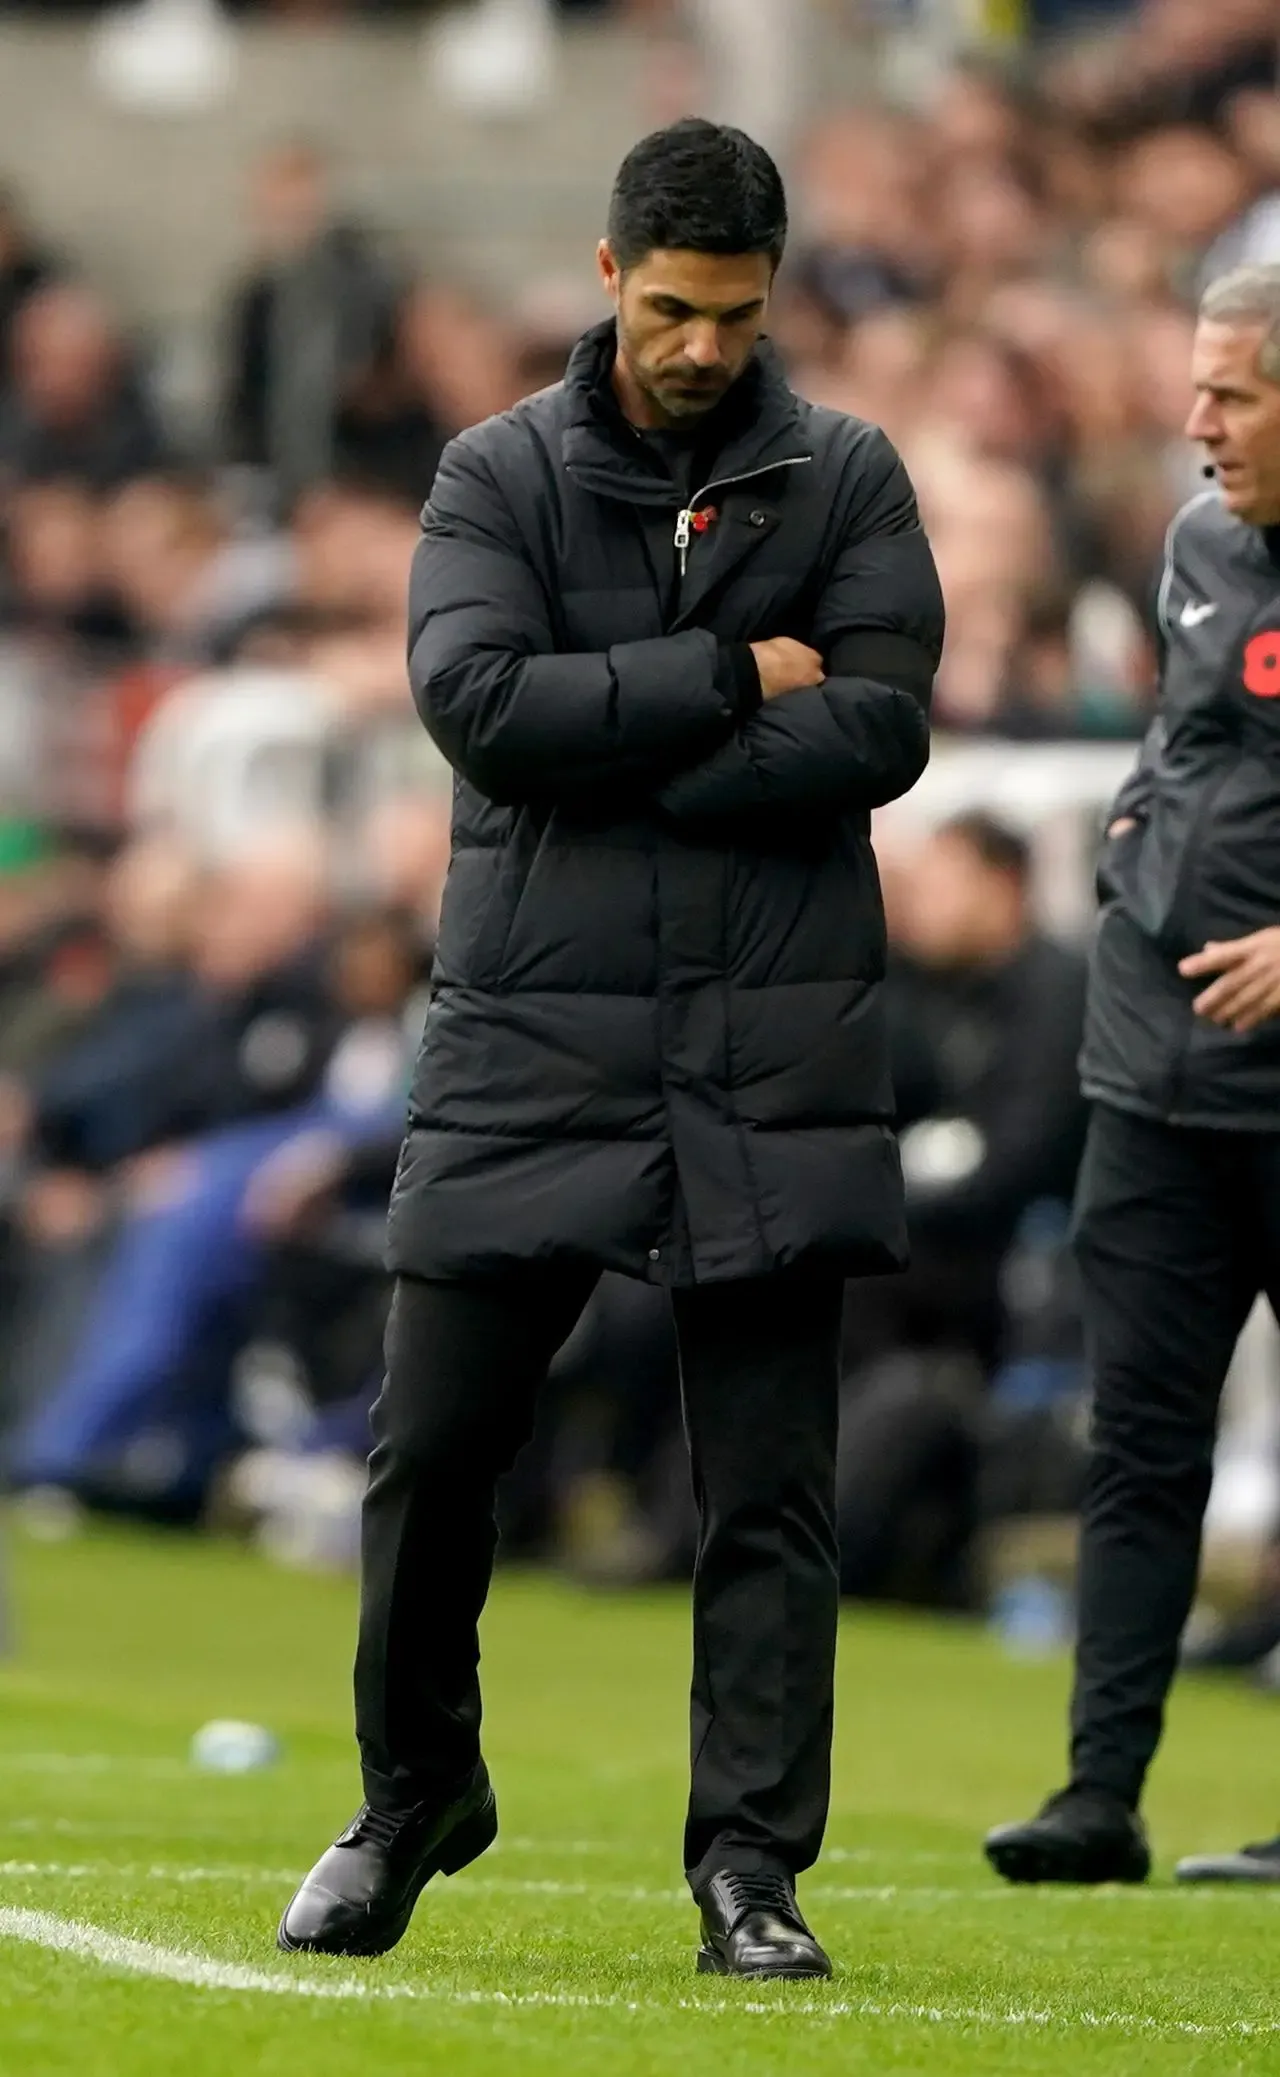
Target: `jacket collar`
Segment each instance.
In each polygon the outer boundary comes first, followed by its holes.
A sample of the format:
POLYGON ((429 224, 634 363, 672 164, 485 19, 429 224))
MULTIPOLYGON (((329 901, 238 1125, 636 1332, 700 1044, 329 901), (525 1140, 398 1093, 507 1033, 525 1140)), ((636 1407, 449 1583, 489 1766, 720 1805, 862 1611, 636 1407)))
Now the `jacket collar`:
MULTIPOLYGON (((569 418, 561 441, 565 467, 591 492, 636 504, 671 508, 676 501, 672 485, 642 434, 625 420, 610 380, 617 348, 616 323, 610 318, 583 336, 571 355, 563 383, 569 418)), ((797 400, 787 383, 778 354, 769 341, 760 342, 745 371, 706 422, 707 484, 754 473, 810 453, 797 400)))

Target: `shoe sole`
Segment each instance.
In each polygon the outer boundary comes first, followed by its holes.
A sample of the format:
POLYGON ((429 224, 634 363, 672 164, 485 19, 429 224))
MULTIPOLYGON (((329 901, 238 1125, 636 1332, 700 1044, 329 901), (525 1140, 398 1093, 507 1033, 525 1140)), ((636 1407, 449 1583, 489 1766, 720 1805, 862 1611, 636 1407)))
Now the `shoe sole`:
POLYGON ((1104 1862, 1088 1852, 1029 1840, 988 1841, 983 1851, 995 1872, 1014 1885, 1058 1884, 1092 1886, 1108 1884, 1139 1885, 1147 1880, 1150 1870, 1150 1857, 1136 1852, 1120 1865, 1104 1862))
POLYGON ((1207 1858, 1193 1858, 1180 1862, 1175 1869, 1175 1880, 1183 1884, 1209 1883, 1242 1886, 1280 1886, 1280 1862, 1271 1867, 1229 1858, 1217 1861, 1207 1858))
POLYGON ((453 1876, 475 1861, 494 1843, 498 1830, 496 1799, 491 1792, 484 1806, 462 1822, 440 1843, 434 1859, 425 1863, 405 1907, 397 1918, 368 1939, 336 1945, 294 1940, 286 1932, 287 1906, 277 1931, 277 1947, 284 1952, 336 1954, 351 1958, 375 1958, 392 1950, 403 1938, 423 1890, 436 1875, 453 1876))
POLYGON ((698 1974, 737 1978, 748 1981, 827 1981, 831 1974, 830 1969, 790 1969, 732 1970, 715 1949, 704 1946, 698 1950, 696 1968, 698 1974))

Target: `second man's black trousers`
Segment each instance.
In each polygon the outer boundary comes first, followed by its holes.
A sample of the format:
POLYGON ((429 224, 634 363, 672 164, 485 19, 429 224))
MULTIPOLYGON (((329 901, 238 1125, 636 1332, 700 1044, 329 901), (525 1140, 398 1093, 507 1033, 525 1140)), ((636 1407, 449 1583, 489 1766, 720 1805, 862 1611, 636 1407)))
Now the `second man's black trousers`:
MULTIPOLYGON (((817 1859, 827 1813, 838 1592, 834 1494, 842 1285, 835 1276, 790 1274, 760 1281, 698 1287, 673 1293, 685 1414, 701 1528, 695 1579, 691 1789, 684 1864, 692 1879, 716 1866, 756 1867, 765 1859, 798 1873, 817 1859)), ((538 1389, 592 1293, 595 1275, 540 1269, 477 1285, 398 1279, 388 1327, 386 1379, 373 1416, 375 1444, 364 1516, 361 1618, 356 1668, 356 1721, 368 1800, 377 1806, 448 1799, 477 1763, 480 1741, 477 1623, 488 1591, 495 1549, 494 1487, 531 1432, 538 1389)))
POLYGON ((1078 1190, 1076 1242, 1094 1387, 1093 1450, 1082 1513, 1076 1682, 1072 1708, 1072 1779, 1117 1794, 1135 1808, 1162 1730, 1164 1707, 1196 1586, 1203 1518, 1210 1490, 1219 1401, 1237 1339, 1260 1292, 1280 1298, 1280 1134, 1182 1129, 1098 1105, 1092 1117, 1078 1190))

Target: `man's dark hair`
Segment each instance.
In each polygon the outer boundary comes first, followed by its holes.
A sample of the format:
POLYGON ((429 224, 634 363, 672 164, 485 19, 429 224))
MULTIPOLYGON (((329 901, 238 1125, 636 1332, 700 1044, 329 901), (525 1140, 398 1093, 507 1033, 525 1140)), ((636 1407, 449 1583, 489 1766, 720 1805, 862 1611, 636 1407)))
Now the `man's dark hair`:
POLYGON ((990 870, 1006 873, 1024 888, 1028 884, 1031 871, 1031 848, 1027 840, 1005 822, 982 810, 974 810, 948 819, 939 827, 938 834, 964 843, 990 870))
POLYGON ((609 207, 607 236, 615 261, 625 272, 655 250, 687 250, 720 255, 767 253, 776 265, 782 257, 787 231, 787 205, 782 179, 769 153, 740 130, 689 117, 644 137, 625 157, 616 179, 609 207))

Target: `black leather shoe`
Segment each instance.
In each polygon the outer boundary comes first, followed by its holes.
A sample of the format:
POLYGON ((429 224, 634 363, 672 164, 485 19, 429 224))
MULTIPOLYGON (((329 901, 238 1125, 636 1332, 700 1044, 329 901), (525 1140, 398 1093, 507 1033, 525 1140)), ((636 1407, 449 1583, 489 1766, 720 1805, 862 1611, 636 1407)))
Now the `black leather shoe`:
POLYGON ((810 1979, 831 1977, 831 1964, 804 1921, 797 1904, 793 1884, 785 1874, 768 1872, 748 1874, 728 1870, 714 1873, 694 1892, 702 1914, 703 1943, 697 1958, 697 1972, 760 1979, 810 1979))
POLYGON ((1150 1871, 1150 1852, 1141 1820, 1118 1797, 1084 1787, 1069 1787, 1049 1799, 1038 1816, 1027 1822, 1002 1826, 990 1832, 985 1843, 985 1855, 995 1871, 1013 1883, 1134 1884, 1145 1881, 1150 1871))
POLYGON ((1237 1852, 1184 1858, 1176 1866, 1176 1880, 1186 1883, 1280 1884, 1280 1837, 1266 1842, 1247 1845, 1237 1852))
POLYGON ((495 1799, 485 1770, 481 1768, 461 1796, 445 1808, 420 1804, 389 1813, 363 1805, 350 1826, 318 1862, 296 1892, 280 1922, 276 1943, 283 1950, 372 1957, 392 1949, 404 1934, 422 1889, 437 1874, 453 1875, 480 1856, 494 1840, 498 1829, 495 1799))

